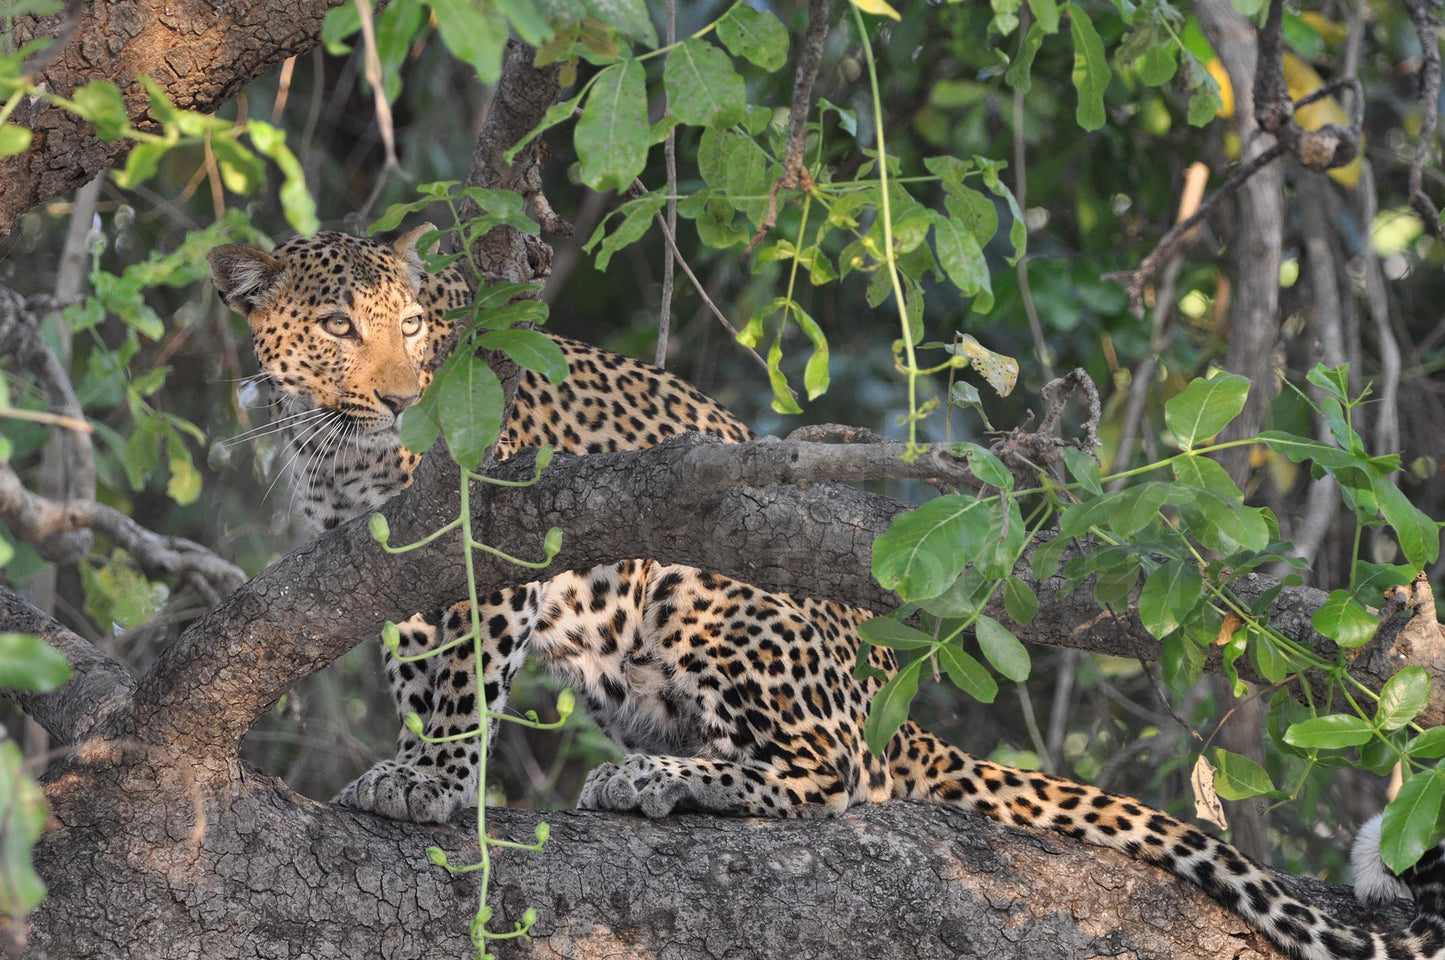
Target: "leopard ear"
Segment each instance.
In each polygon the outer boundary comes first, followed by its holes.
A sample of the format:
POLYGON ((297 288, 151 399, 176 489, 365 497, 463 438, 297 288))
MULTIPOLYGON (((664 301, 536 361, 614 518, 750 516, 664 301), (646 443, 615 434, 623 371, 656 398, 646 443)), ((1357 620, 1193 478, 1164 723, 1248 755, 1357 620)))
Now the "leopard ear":
POLYGON ((236 244, 229 244, 213 248, 208 255, 212 281, 224 302, 237 312, 248 316, 257 309, 267 306, 272 302, 282 286, 286 269, 285 262, 262 251, 236 244))
POLYGON ((406 267, 414 292, 419 292, 426 272, 420 256, 435 243, 435 239, 419 250, 417 244, 427 233, 436 233, 437 229, 432 223, 424 223, 400 236, 393 244, 393 251, 406 267))

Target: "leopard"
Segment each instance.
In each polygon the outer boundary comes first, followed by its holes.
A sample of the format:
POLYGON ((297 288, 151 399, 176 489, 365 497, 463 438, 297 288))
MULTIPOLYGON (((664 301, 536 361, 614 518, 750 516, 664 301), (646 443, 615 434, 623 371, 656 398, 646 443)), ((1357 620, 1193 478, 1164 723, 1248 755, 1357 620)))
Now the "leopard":
MULTIPOLYGON (((1403 931, 1380 932, 1350 926, 1292 896, 1271 872, 1222 839, 1127 796, 974 757, 906 720, 876 755, 862 733, 872 697, 900 666, 892 650, 869 646, 866 671, 855 670, 863 646, 858 627, 872 612, 841 603, 763 590, 727 576, 647 559, 630 559, 495 591, 480 600, 481 643, 467 642, 474 612, 465 600, 402 623, 396 655, 383 643, 384 668, 396 710, 424 718, 423 737, 402 726, 395 756, 377 763, 339 792, 336 804, 397 819, 440 824, 475 800, 479 745, 458 736, 477 728, 481 707, 501 712, 523 658, 530 656, 572 688, 598 725, 626 752, 621 762, 601 764, 588 775, 577 805, 582 808, 661 817, 680 811, 781 818, 837 815, 858 804, 911 800, 963 808, 1005 825, 1050 831, 1121 852, 1184 879, 1244 918, 1287 954, 1308 960, 1445 957, 1445 843, 1396 878, 1379 857, 1377 826, 1355 846, 1361 898, 1385 900, 1404 890, 1416 897, 1416 916, 1403 931), (444 650, 428 660, 406 659, 439 646, 444 650)), ((260 368, 285 399, 281 421, 292 462, 305 463, 290 478, 302 517, 319 531, 366 514, 408 486, 420 456, 400 443, 398 419, 425 391, 438 351, 472 297, 471 285, 455 266, 429 274, 417 249, 427 223, 389 243, 332 231, 289 240, 270 253, 233 243, 210 252, 211 278, 223 301, 248 321, 260 368)), ((747 425, 680 378, 650 364, 557 336, 571 374, 558 384, 523 370, 497 449, 498 460, 542 443, 578 455, 645 448, 690 431, 741 444, 754 438, 747 425)))

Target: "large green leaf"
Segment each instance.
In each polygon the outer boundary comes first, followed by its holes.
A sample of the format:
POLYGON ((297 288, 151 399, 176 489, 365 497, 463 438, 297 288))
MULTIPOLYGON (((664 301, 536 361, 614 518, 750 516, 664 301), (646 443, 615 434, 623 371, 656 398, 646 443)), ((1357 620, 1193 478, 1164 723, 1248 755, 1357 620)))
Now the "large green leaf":
POLYGON ((1140 619, 1145 628, 1156 638, 1162 638, 1177 629, 1189 616, 1202 600, 1202 577, 1195 563, 1170 558, 1149 575, 1139 597, 1138 607, 1140 619))
POLYGON ((569 369, 565 355, 556 342, 546 335, 534 330, 513 328, 489 331, 478 336, 475 343, 484 348, 504 351, 518 364, 524 368, 542 374, 550 383, 557 384, 566 379, 569 369))
POLYGON ((787 30, 774 14, 765 10, 757 10, 744 2, 733 6, 717 24, 717 32, 720 40, 735 55, 743 57, 769 72, 777 71, 786 63, 789 43, 787 30))
POLYGON ((1357 715, 1335 714, 1310 719, 1293 724, 1285 731, 1284 742, 1295 747, 1334 749, 1362 745, 1373 737, 1375 732, 1372 724, 1357 715))
POLYGON ((643 66, 637 60, 627 60, 607 67, 597 77, 576 125, 575 140, 583 182, 594 190, 627 189, 644 168, 649 143, 643 66))
POLYGON ((1430 700, 1431 686, 1428 673, 1423 667, 1411 666, 1401 670, 1389 679, 1381 690, 1375 722, 1380 729, 1388 731, 1402 728, 1428 706, 1430 700))
POLYGON ((870 751, 875 754, 880 754, 898 728, 908 717, 909 708, 918 688, 921 668, 928 661, 924 658, 910 663, 884 685, 874 697, 864 727, 865 739, 870 751))
POLYGON ((865 640, 873 645, 898 650, 931 650, 938 645, 934 638, 891 617, 876 617, 859 623, 858 633, 865 640))
POLYGON ((1416 774, 1404 783, 1395 799, 1385 808, 1381 834, 1381 854, 1386 865, 1397 873, 1413 865, 1440 839, 1438 824, 1442 807, 1445 803, 1445 772, 1438 769, 1416 774))
POLYGON ((919 600, 937 596, 952 584, 961 569, 980 546, 990 527, 989 508, 970 495, 956 494, 937 498, 898 518, 873 544, 872 573, 882 586, 896 591, 906 600, 919 600))
POLYGON ((1402 550, 1409 564, 1418 569, 1433 563, 1439 555, 1440 543, 1440 526, 1412 503, 1409 499, 1386 475, 1377 472, 1373 477, 1373 489, 1382 515, 1395 531, 1402 550))
POLYGON ((1362 646, 1372 638, 1379 623, 1366 607, 1344 590, 1336 590, 1331 592, 1325 603, 1312 615, 1311 622, 1314 629, 1344 647, 1351 648, 1362 646))
POLYGON ((7 919, 14 923, 23 923, 24 916, 39 904, 45 893, 44 884, 34 870, 31 861, 32 846, 42 833, 46 818, 45 803, 40 788, 26 775, 24 759, 17 745, 0 728, 0 880, 0 919, 7 919))
POLYGON ((438 31, 444 44, 458 58, 471 65, 483 83, 494 83, 500 78, 502 55, 509 32, 506 17, 492 0, 427 0, 434 11, 438 31))
POLYGON ((992 703, 997 696, 998 684, 980 662, 951 642, 938 648, 937 655, 938 659, 953 684, 980 702, 985 703, 992 703))
POLYGON ((502 387, 495 374, 485 362, 469 352, 453 355, 438 372, 437 401, 438 418, 453 459, 466 469, 475 470, 500 433, 504 403, 502 387))
POLYGON ((1242 411, 1249 391, 1249 380, 1241 376, 1225 373, 1209 380, 1195 379, 1184 390, 1165 403, 1165 421, 1180 446, 1187 450, 1204 440, 1215 435, 1242 411))
POLYGON ((1074 49, 1073 81, 1078 97, 1076 120, 1080 127, 1088 131, 1099 129, 1105 123, 1104 92, 1111 78, 1111 70, 1099 35, 1086 13, 1076 4, 1071 3, 1067 6, 1074 49))
POLYGON ((981 651, 999 673, 1016 682, 1026 681, 1031 669, 1031 661, 1026 649, 1013 633, 997 621, 981 614, 975 624, 975 632, 981 651))
POLYGON ((664 84, 668 94, 670 113, 681 123, 701 126, 718 124, 727 125, 740 121, 746 106, 746 95, 742 79, 736 72, 728 55, 715 46, 701 39, 688 38, 669 54, 664 70, 664 84))
POLYGON ((16 633, 0 633, 0 689, 7 689, 46 692, 59 688, 69 678, 71 671, 65 656, 38 637, 16 633))
POLYGON ((1215 747, 1213 752, 1216 769, 1214 785, 1219 796, 1227 800, 1238 800, 1275 793, 1275 787, 1267 772, 1250 758, 1215 747))

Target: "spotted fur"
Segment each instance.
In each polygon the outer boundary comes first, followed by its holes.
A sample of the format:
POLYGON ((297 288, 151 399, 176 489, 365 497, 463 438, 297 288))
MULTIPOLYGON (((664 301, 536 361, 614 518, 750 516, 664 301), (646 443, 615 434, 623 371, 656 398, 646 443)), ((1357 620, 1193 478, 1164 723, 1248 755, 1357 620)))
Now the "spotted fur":
MULTIPOLYGON (((633 560, 495 592, 480 605, 481 642, 463 641, 435 658, 406 664, 384 653, 397 710, 422 716, 428 737, 452 737, 476 726, 480 702, 500 711, 524 655, 533 656, 574 689, 602 728, 629 752, 621 763, 600 765, 588 778, 579 805, 658 817, 683 809, 782 817, 836 814, 855 804, 902 798, 959 806, 1011 825, 1047 829, 1118 850, 1188 880, 1245 917, 1288 953, 1311 960, 1445 957, 1440 850, 1402 878, 1417 897, 1418 916, 1404 933, 1377 933, 1348 927, 1288 895, 1270 873, 1229 845, 1160 811, 1092 787, 982 761, 905 722, 880 757, 867 751, 861 728, 880 680, 853 677, 860 644, 856 627, 869 613, 839 604, 761 591, 735 580, 680 566, 633 560), (483 688, 477 690, 473 659, 480 651, 483 688)), ((325 410, 338 418, 328 430, 303 419, 288 430, 294 450, 333 462, 292 479, 305 517, 327 527, 372 509, 409 483, 416 456, 398 444, 394 416, 425 387, 431 351, 450 329, 444 313, 470 296, 460 275, 423 276, 416 260, 416 230, 391 246, 336 233, 289 242, 270 256, 238 247, 221 247, 211 258, 217 288, 250 321, 262 367, 302 411, 325 410), (427 311, 424 344, 402 334, 398 320, 419 303, 427 311), (355 342, 326 333, 326 318, 344 313, 355 342)), ((646 364, 559 338, 573 372, 561 386, 525 375, 499 454, 546 442, 573 454, 645 447, 689 429, 740 442, 752 436, 739 421, 681 380, 646 364)), ((428 743, 403 729, 395 758, 379 763, 343 790, 337 801, 404 820, 443 822, 475 796, 478 756, 474 742, 428 743)), ((408 655, 467 636, 473 611, 461 603, 403 624, 400 654, 408 655)), ((869 662, 887 675, 898 667, 890 651, 872 648, 869 662)))

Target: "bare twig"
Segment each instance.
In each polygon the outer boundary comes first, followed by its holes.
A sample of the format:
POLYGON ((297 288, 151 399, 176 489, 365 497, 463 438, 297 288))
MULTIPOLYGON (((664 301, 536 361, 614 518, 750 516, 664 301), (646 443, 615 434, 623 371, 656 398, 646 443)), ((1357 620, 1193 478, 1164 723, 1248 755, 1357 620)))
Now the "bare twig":
POLYGON ((366 0, 355 0, 364 42, 365 76, 372 89, 375 113, 379 131, 385 150, 384 166, 376 179, 371 192, 357 213, 357 220, 363 223, 367 221, 371 209, 380 195, 389 177, 393 173, 405 180, 410 180, 410 176, 402 168, 396 155, 394 126, 389 103, 386 97, 370 2, 366 0))
POLYGON ((1202 202, 1193 215, 1177 223, 1164 235, 1151 253, 1132 271, 1122 271, 1103 274, 1102 280, 1126 283, 1132 311, 1135 316, 1143 318, 1144 287, 1161 264, 1171 257, 1190 231, 1198 225, 1220 199, 1235 191, 1260 170, 1289 150, 1283 143, 1276 143, 1244 164, 1219 188, 1202 202))
POLYGON ((784 157, 784 173, 770 186, 768 208, 757 231, 745 249, 743 257, 750 255, 776 223, 777 199, 781 189, 812 188, 812 181, 803 161, 806 126, 812 103, 812 89, 820 64, 830 25, 827 0, 810 0, 808 25, 799 53, 792 95, 789 136, 784 157))
POLYGON ((81 529, 90 529, 102 534, 127 551, 145 571, 153 573, 180 574, 194 573, 202 577, 222 596, 228 595, 246 579, 242 571, 201 545, 187 539, 160 535, 147 529, 117 510, 90 500, 52 500, 27 491, 8 464, 0 463, 0 517, 20 541, 38 547, 57 535, 81 529))
MULTIPOLYGON (((681 268, 708 309, 736 342, 739 332, 712 299, 699 279, 692 270, 675 242, 675 234, 659 212, 655 216, 672 257, 681 268)), ((752 348, 745 348, 763 370, 767 371, 767 362, 752 348)), ((646 191, 640 180, 634 180, 634 189, 646 191)))
MULTIPOLYGON (((660 368, 665 367, 668 347, 674 279, 674 259, 669 251, 663 258, 663 272, 658 325, 658 333, 654 363, 660 368)), ((667 184, 666 225, 669 235, 675 236, 677 219, 676 127, 669 130, 664 146, 664 154, 667 184)), ((669 46, 676 41, 676 0, 666 0, 666 41, 669 46)), ((668 100, 664 87, 663 100, 663 109, 666 116, 668 100)))
POLYGON ((1419 101, 1422 111, 1421 129, 1409 173, 1409 202, 1425 221, 1427 227, 1438 234, 1440 230, 1440 211, 1423 189, 1422 180, 1424 164, 1433 148, 1438 119, 1441 84, 1441 67, 1437 33, 1440 21, 1428 7, 1427 0, 1404 0, 1420 43, 1421 60, 1419 101))
MULTIPOLYGON (((1039 362, 1046 379, 1053 379, 1052 352, 1044 338, 1040 319, 1029 282, 1026 256, 1020 256, 1015 266, 1019 292, 1039 362)), ((1013 97, 1012 136, 1013 146, 1014 194, 1019 210, 1027 214, 1027 180, 1026 149, 1023 120, 1025 101, 1023 90, 1015 86, 1013 97)), ((1029 26, 1030 11, 1027 5, 1020 5, 1018 33, 1022 49, 1029 26)))
MULTIPOLYGON (((52 454, 51 469, 61 479, 54 491, 65 497, 93 498, 95 491, 94 457, 89 434, 89 427, 64 365, 41 337, 36 309, 57 309, 61 304, 53 297, 38 297, 28 303, 8 288, 0 287, 0 353, 14 358, 36 378, 45 394, 50 411, 23 411, 27 419, 44 420, 64 426, 79 427, 65 430, 55 441, 58 458, 52 454)), ((91 540, 88 535, 63 531, 54 541, 47 537, 35 544, 46 559, 58 562, 74 561, 90 549, 91 540)), ((70 275, 63 275, 64 287, 68 293, 72 287, 70 275)))

